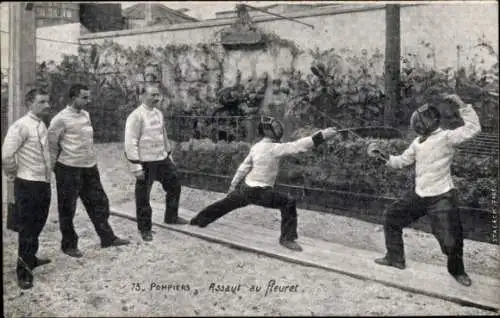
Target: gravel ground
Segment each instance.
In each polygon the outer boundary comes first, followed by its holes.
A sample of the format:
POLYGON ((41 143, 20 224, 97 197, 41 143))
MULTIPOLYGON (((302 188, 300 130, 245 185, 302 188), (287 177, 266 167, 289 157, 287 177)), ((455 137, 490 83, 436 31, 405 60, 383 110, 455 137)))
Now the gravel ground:
MULTIPOLYGON (((264 315, 268 316, 291 315, 492 315, 490 312, 404 291, 368 281, 359 280, 324 270, 297 265, 215 244, 163 229, 157 229, 152 243, 144 243, 138 236, 135 222, 111 216, 110 222, 118 235, 129 238, 133 243, 129 246, 105 249, 100 249, 98 238, 88 217, 79 203, 75 223, 84 255, 82 259, 70 258, 59 251, 60 237, 53 193, 52 207, 47 225, 42 233, 39 256, 51 258, 53 263, 35 270, 35 287, 30 291, 21 291, 17 286, 15 276, 15 261, 17 254, 17 236, 3 227, 4 316, 171 316, 264 315), (266 286, 272 278, 280 285, 298 285, 297 291, 265 295, 266 286), (208 288, 212 284, 241 285, 240 291, 233 292, 213 292, 208 288), (151 290, 151 284, 163 286, 183 284, 185 290, 151 290), (261 292, 249 291, 251 285, 263 286, 261 292), (139 286, 140 291, 133 290, 139 286)), ((333 241, 355 247, 383 251, 383 236, 379 226, 364 222, 311 211, 299 210, 299 234, 333 241)), ((134 179, 126 172, 121 148, 118 144, 100 145, 99 165, 104 186, 112 204, 131 199, 134 179)), ((498 275, 498 247, 489 244, 465 241, 465 263, 470 272, 498 275)), ((405 233, 408 258, 433 263, 444 263, 436 241, 429 235, 408 229, 405 233)), ((278 230, 279 225, 278 212, 248 207, 225 216, 278 230)), ((224 195, 184 187, 180 204, 189 209, 198 210, 224 195)), ((161 203, 165 197, 156 183, 151 196, 161 203)))

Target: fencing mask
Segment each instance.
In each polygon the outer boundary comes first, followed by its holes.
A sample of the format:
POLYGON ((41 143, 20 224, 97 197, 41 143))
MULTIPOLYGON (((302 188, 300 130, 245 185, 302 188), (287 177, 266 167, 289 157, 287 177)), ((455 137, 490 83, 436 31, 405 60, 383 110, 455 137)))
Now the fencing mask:
POLYGON ((424 138, 420 141, 423 141, 426 139, 428 135, 438 128, 440 124, 440 113, 435 107, 425 104, 416 110, 412 114, 410 121, 411 128, 418 134, 424 138))
POLYGON ((282 137, 284 132, 284 128, 281 122, 272 117, 261 117, 261 119, 258 126, 258 132, 261 137, 268 137, 275 141, 279 141, 282 137))

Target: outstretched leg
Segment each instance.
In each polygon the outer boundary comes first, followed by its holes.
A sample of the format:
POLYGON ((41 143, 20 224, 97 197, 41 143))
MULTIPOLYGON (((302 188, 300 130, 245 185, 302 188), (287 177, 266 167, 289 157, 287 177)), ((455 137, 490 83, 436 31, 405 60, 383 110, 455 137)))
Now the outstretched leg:
POLYGON ((245 206, 249 204, 247 200, 245 194, 236 192, 238 193, 232 193, 225 197, 225 198, 214 203, 205 208, 194 217, 190 222, 191 225, 197 225, 201 227, 204 227, 211 223, 230 212, 234 210, 245 206))

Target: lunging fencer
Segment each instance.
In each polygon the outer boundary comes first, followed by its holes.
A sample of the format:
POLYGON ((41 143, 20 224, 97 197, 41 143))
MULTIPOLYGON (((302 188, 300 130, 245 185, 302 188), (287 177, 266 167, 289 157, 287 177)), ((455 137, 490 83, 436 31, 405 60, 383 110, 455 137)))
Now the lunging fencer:
POLYGON ((2 152, 2 166, 7 178, 14 181, 15 206, 12 217, 15 229, 18 233, 18 256, 16 272, 19 288, 28 289, 33 286, 33 268, 50 263, 49 259, 41 259, 36 256, 39 248, 39 236, 45 225, 48 217, 51 198, 51 165, 49 147, 47 140, 47 128, 42 119, 49 108, 49 96, 47 92, 39 89, 32 89, 25 95, 25 102, 29 112, 10 126, 3 143, 2 152))
POLYGON ((252 204, 275 209, 281 209, 281 235, 279 240, 280 244, 290 249, 298 251, 302 250, 301 246, 295 241, 298 237, 297 230, 297 217, 296 202, 294 198, 276 191, 274 187, 279 167, 280 159, 285 156, 308 151, 312 148, 331 138, 337 131, 331 127, 311 135, 292 142, 280 143, 284 129, 280 122, 270 117, 264 117, 258 125, 258 130, 261 140, 252 146, 249 153, 237 170, 231 182, 228 194, 225 198, 212 204, 201 211, 191 220, 189 224, 204 227, 230 212, 239 208, 252 204), (244 185, 236 192, 236 188, 244 177, 244 185))
POLYGON ((404 245, 402 235, 402 230, 423 216, 428 215, 431 221, 432 230, 440 245, 442 251, 448 258, 447 264, 448 272, 460 283, 466 286, 471 286, 471 280, 465 271, 463 260, 463 231, 459 213, 457 193, 453 183, 450 168, 456 146, 476 136, 481 130, 479 119, 471 105, 466 104, 456 95, 446 95, 440 102, 459 107, 459 112, 465 124, 453 130, 445 130, 440 127, 440 114, 436 106, 426 104, 415 111, 412 115, 410 120, 412 129, 419 135, 401 155, 397 156, 387 155, 378 149, 375 143, 370 144, 368 148, 368 154, 386 162, 387 166, 394 168, 402 168, 415 163, 416 178, 414 191, 393 204, 386 212, 384 223, 385 242, 387 251, 386 255, 382 258, 374 260, 377 264, 392 266, 401 269, 405 269, 404 245))
POLYGON ((137 221, 138 229, 144 241, 152 241, 152 209, 150 203, 150 194, 154 181, 159 181, 166 193, 166 199, 164 223, 171 224, 187 224, 186 220, 180 218, 178 214, 181 191, 181 185, 177 170, 171 155, 171 147, 167 135, 163 114, 158 108, 162 99, 160 91, 157 83, 149 83, 140 91, 143 102, 128 117, 126 122, 124 143, 125 153, 131 173, 136 177, 135 196, 137 221))

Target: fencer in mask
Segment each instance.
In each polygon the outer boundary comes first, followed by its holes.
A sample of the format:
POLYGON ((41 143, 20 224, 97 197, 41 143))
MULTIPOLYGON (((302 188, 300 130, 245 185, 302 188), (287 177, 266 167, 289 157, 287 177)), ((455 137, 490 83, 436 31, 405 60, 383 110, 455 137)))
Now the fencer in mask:
POLYGON ((392 168, 402 168, 415 164, 415 189, 397 201, 386 211, 384 225, 385 241, 387 252, 384 257, 374 260, 379 264, 404 269, 405 265, 404 247, 402 235, 402 230, 423 216, 428 215, 432 224, 433 233, 437 239, 442 251, 448 258, 447 267, 450 274, 461 284, 467 286, 471 285, 471 280, 465 272, 463 258, 463 232, 458 209, 458 193, 454 186, 451 174, 451 164, 458 145, 473 138, 481 131, 479 119, 472 106, 465 103, 456 95, 445 95, 438 102, 456 106, 464 122, 463 126, 450 130, 440 128, 440 119, 439 108, 431 104, 427 104, 420 107, 413 113, 410 120, 411 128, 419 135, 401 155, 395 156, 386 154, 373 143, 368 146, 368 154, 392 168))

